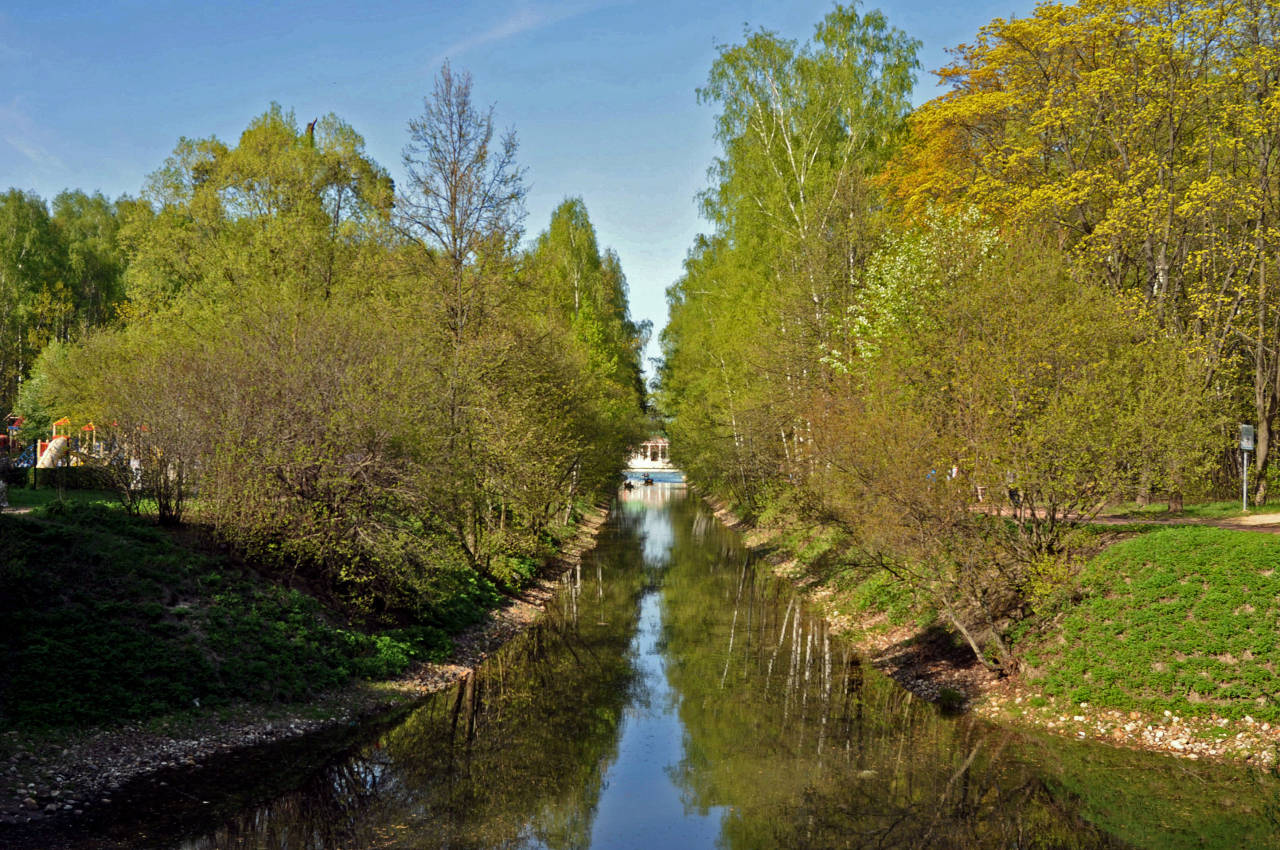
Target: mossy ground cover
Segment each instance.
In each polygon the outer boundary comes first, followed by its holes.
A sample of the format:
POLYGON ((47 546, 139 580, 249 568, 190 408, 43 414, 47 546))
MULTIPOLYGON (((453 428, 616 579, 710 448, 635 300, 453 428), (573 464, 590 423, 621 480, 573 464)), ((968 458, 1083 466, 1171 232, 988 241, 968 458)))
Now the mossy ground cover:
POLYGON ((215 706, 239 699, 266 701, 301 699, 356 677, 385 678, 404 670, 413 658, 448 653, 449 640, 441 630, 429 627, 372 634, 352 627, 309 595, 272 584, 218 557, 183 547, 163 531, 88 494, 76 501, 46 500, 29 515, 0 515, 0 719, 14 728, 37 729, 147 718, 200 705, 215 706))
POLYGON ((1042 673, 1045 693, 1095 705, 1200 716, 1211 715, 1280 720, 1280 536, 1208 527, 1175 527, 1147 533, 1118 543, 1088 561, 1080 577, 1084 595, 1079 602, 1064 609, 1050 635, 1024 647, 1025 659, 1042 673))

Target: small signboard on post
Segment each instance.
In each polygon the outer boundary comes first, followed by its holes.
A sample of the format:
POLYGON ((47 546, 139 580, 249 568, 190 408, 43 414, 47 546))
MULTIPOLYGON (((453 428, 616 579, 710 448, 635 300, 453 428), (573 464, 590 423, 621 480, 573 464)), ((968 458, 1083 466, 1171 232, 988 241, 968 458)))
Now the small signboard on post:
POLYGON ((1242 423, 1240 427, 1240 439, 1239 443, 1242 454, 1242 502, 1243 510, 1248 511, 1248 486, 1247 482, 1248 464, 1248 454, 1255 450, 1255 427, 1251 425, 1242 423))

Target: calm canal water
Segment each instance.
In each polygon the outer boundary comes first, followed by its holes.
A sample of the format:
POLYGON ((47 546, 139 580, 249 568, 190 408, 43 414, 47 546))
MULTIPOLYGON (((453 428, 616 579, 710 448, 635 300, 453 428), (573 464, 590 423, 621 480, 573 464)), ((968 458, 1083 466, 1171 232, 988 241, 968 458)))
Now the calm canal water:
POLYGON ((594 552, 567 578, 545 621, 498 652, 473 678, 390 723, 268 750, 133 793, 133 820, 97 826, 97 836, 74 845, 184 848, 721 848, 934 847, 945 848, 1276 847, 1280 784, 1270 776, 1031 734, 939 714, 873 671, 795 602, 787 588, 754 571, 740 540, 680 488, 662 484, 628 493, 618 502, 594 552))

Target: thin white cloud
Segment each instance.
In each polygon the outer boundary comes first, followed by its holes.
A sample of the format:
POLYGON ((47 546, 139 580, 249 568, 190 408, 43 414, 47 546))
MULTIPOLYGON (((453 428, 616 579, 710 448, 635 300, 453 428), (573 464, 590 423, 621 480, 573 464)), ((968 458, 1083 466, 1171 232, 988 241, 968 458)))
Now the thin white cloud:
POLYGON ((612 2, 563 3, 551 8, 526 5, 518 9, 488 29, 457 41, 437 53, 430 61, 429 68, 434 71, 446 60, 455 59, 468 52, 483 45, 504 40, 538 28, 583 14, 613 4, 612 2))
POLYGON ((491 42, 500 41, 536 28, 545 22, 544 16, 536 10, 524 7, 489 29, 453 43, 432 57, 430 67, 435 68, 448 59, 455 59, 475 48, 491 42))
POLYGON ((46 170, 66 170, 66 165, 57 155, 53 153, 41 139, 42 134, 36 125, 19 107, 16 100, 6 105, 0 103, 0 140, 23 156, 38 168, 46 170))

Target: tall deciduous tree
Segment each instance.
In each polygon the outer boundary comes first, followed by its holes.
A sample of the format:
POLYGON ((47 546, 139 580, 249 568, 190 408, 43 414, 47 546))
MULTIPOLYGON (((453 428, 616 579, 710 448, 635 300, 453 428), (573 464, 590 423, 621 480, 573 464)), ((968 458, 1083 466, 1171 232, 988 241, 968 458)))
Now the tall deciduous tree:
MULTIPOLYGON (((1258 0, 1082 0, 1078 4, 1042 3, 1028 19, 992 21, 941 73, 954 90, 922 107, 912 121, 912 142, 888 175, 909 214, 916 214, 931 200, 972 203, 1013 226, 1051 221, 1061 244, 1072 252, 1080 279, 1103 279, 1116 291, 1132 295, 1212 366, 1211 380, 1230 394, 1244 365, 1247 404, 1260 425, 1256 469, 1265 473, 1280 405, 1280 313, 1275 288, 1280 212, 1280 101, 1276 87, 1280 17, 1272 4, 1258 0)), ((1259 474, 1259 496, 1265 497, 1266 475, 1259 474)))
POLYGON ((848 305, 855 266, 874 244, 876 198, 869 181, 898 140, 908 108, 917 43, 891 26, 879 11, 860 15, 853 6, 838 5, 816 26, 813 41, 801 45, 764 30, 748 34, 743 44, 722 47, 698 98, 719 107, 715 133, 723 151, 711 170, 713 185, 703 196, 703 210, 718 232, 694 248, 683 279, 668 292, 672 318, 664 337, 664 389, 669 405, 680 405, 682 421, 716 423, 713 429, 679 433, 676 443, 685 463, 701 455, 723 481, 734 480, 743 498, 781 467, 792 478, 812 465, 813 423, 806 413, 811 395, 826 378, 813 365, 813 352, 827 347, 832 316, 842 315, 848 305), (700 445, 699 434, 718 435, 713 443, 700 445))
POLYGON ((1215 147, 1205 106, 1220 95, 1220 73, 1197 65, 1191 54, 1233 26, 1183 4, 1139 3, 1132 15, 1110 0, 1086 0, 1076 12, 1042 3, 1033 22, 993 23, 987 41, 961 56, 967 88, 928 107, 912 122, 909 155, 893 158, 906 113, 914 45, 875 14, 860 16, 840 6, 819 26, 814 44, 799 46, 762 32, 720 52, 701 97, 724 105, 716 127, 722 147, 703 206, 717 232, 696 242, 681 278, 670 290, 660 396, 677 460, 697 482, 733 497, 748 513, 786 503, 849 532, 845 562, 889 571, 966 636, 980 659, 996 668, 1017 665, 1002 637, 1010 621, 1026 613, 1036 586, 1069 577, 1070 529, 1109 500, 1143 485, 1178 493, 1202 480, 1214 430, 1222 428, 1221 387, 1231 388, 1230 354, 1186 343, 1239 335, 1239 315, 1222 324, 1220 293, 1191 298, 1192 280, 1234 281, 1251 268, 1249 253, 1190 233, 1192 220, 1215 221, 1224 235, 1248 185, 1194 180, 1185 162, 1239 161, 1237 146, 1215 147), (1071 69, 1126 55, 1136 80, 1078 79, 1071 69), (1201 39, 1168 40, 1141 28, 1141 14, 1172 16, 1201 39), (911 201, 905 221, 881 214, 884 184, 911 201), (1142 163, 1120 165, 1102 148, 1129 133, 1120 146, 1142 163), (920 197, 943 190, 954 215, 941 215, 920 197), (1195 93, 1191 103, 1168 103, 1171 79, 1195 93), (989 220, 962 202, 972 196, 999 210, 989 220), (1082 209, 1089 225, 1068 238, 1078 221, 1082 209), (1214 263, 1225 279, 1204 275, 1214 263))
POLYGON ((66 247, 67 254, 66 279, 76 306, 76 331, 81 333, 90 328, 112 322, 117 318, 116 311, 123 298, 124 275, 126 259, 119 243, 119 234, 122 216, 121 209, 129 207, 132 202, 125 197, 116 203, 109 202, 101 193, 89 195, 81 191, 65 191, 56 196, 52 204, 53 219, 66 247))
POLYGON ((601 250, 584 202, 577 197, 563 201, 553 213, 548 229, 539 236, 527 264, 535 301, 539 302, 547 331, 561 337, 573 350, 581 365, 579 427, 589 451, 576 452, 568 479, 576 489, 583 478, 591 490, 615 472, 618 461, 628 446, 642 437, 640 414, 645 405, 640 359, 649 328, 630 321, 626 280, 616 253, 601 250))
POLYGON ((423 112, 409 121, 410 140, 402 156, 409 178, 397 201, 399 229, 422 249, 422 258, 444 264, 437 274, 447 286, 448 323, 460 342, 473 322, 479 321, 493 292, 481 272, 485 255, 502 255, 514 248, 524 216, 524 173, 516 161, 518 143, 514 131, 505 132, 495 144, 492 106, 482 111, 472 102, 472 79, 468 73, 456 77, 447 61, 437 76, 431 97, 424 98, 423 112))
POLYGON ((11 409, 20 385, 45 343, 65 333, 75 314, 75 304, 66 281, 67 263, 66 247, 43 200, 25 192, 11 190, 0 196, 0 411, 11 409))
POLYGON ((42 198, 12 189, 0 199, 0 411, 10 410, 17 398, 17 384, 28 378, 38 356, 47 343, 73 341, 90 328, 114 322, 123 293, 124 254, 118 238, 122 208, 131 205, 127 198, 113 204, 99 193, 91 196, 79 191, 62 192, 54 199, 52 216, 42 198))
POLYGON ((234 148, 216 139, 182 140, 163 167, 151 175, 145 196, 154 209, 134 212, 122 234, 130 249, 127 291, 132 315, 164 309, 178 294, 213 300, 246 296, 291 299, 332 296, 341 283, 351 292, 371 263, 372 229, 388 218, 392 200, 392 184, 388 174, 365 156, 360 135, 334 115, 322 117, 302 132, 293 114, 274 104, 245 130, 234 148))
POLYGON ((1002 667, 1015 663, 1001 636, 1008 618, 1021 616, 1031 585, 1068 555, 1071 528, 1119 495, 1131 491, 1146 468, 1160 470, 1159 487, 1179 493, 1204 476, 1221 412, 1203 388, 1204 366, 1103 285, 1081 286, 1066 273, 1062 257, 1038 239, 1002 240, 993 228, 971 214, 955 219, 931 214, 923 227, 898 236, 867 265, 864 304, 841 328, 846 352, 827 360, 848 381, 833 385, 817 413, 823 437, 815 448, 822 460, 806 485, 827 514, 849 529, 864 562, 887 569, 929 599, 970 641, 981 659, 983 642, 993 641, 1002 667))
POLYGON ((407 274, 420 290, 402 305, 436 366, 432 378, 432 410, 422 412, 443 424, 429 453, 434 457, 429 486, 433 488, 432 511, 452 529, 471 563, 484 571, 488 563, 487 531, 491 505, 486 488, 487 471, 482 438, 487 411, 480 401, 484 388, 501 382, 514 342, 509 316, 502 311, 515 287, 514 252, 524 214, 523 173, 516 161, 518 146, 514 132, 506 133, 495 148, 492 107, 482 111, 473 104, 470 74, 455 75, 447 62, 441 69, 419 115, 411 119, 403 159, 409 178, 397 199, 397 228, 413 247, 403 253, 407 274))

